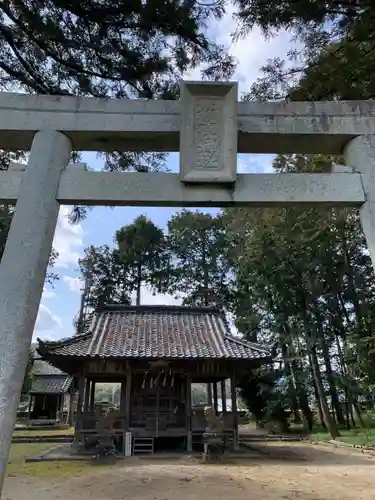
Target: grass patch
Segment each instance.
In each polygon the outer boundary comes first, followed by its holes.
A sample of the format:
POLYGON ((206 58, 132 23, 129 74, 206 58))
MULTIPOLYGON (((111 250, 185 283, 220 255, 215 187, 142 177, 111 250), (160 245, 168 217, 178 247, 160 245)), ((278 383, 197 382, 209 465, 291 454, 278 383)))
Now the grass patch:
MULTIPOLYGON (((341 436, 335 440, 340 441, 354 445, 361 446, 375 446, 375 428, 354 428, 349 430, 345 429, 340 429, 341 436)), ((328 441, 332 439, 329 433, 324 430, 319 430, 319 431, 312 433, 310 437, 314 441, 328 441)))
POLYGON ((94 467, 98 467, 96 464, 84 461, 67 461, 45 462, 36 462, 26 463, 25 458, 50 450, 54 447, 51 443, 14 443, 11 447, 7 470, 7 477, 23 476, 50 477, 53 479, 62 479, 76 476, 87 472, 94 467))
POLYGON ((26 437, 43 436, 47 437, 51 436, 72 435, 73 437, 74 431, 74 427, 64 429, 46 429, 42 430, 34 429, 22 429, 14 431, 13 436, 14 438, 22 437, 26 437))
POLYGON ((32 456, 42 452, 47 451, 52 448, 52 443, 15 443, 11 445, 9 457, 8 462, 9 464, 14 463, 18 463, 24 461, 26 457, 32 456))

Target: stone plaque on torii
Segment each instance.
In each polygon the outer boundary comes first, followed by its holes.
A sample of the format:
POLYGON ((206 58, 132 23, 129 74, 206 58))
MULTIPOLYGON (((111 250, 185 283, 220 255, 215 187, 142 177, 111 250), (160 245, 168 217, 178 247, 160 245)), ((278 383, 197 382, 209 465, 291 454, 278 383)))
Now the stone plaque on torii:
POLYGON ((0 172, 0 204, 17 204, 0 267, 0 492, 2 484, 31 340, 40 301, 60 204, 136 206, 214 207, 233 206, 264 207, 297 204, 304 206, 349 206, 361 208, 361 219, 372 261, 375 262, 375 101, 341 102, 237 102, 237 84, 229 82, 182 82, 180 101, 126 100, 46 96, 0 93, 0 150, 31 150, 27 167, 13 163, 8 171, 0 172), (160 173, 93 172, 85 170, 81 164, 68 164, 72 149, 82 151, 138 151, 167 152, 180 151, 180 174, 160 173), (237 174, 237 153, 307 153, 344 154, 347 168, 339 167, 335 173, 237 174))

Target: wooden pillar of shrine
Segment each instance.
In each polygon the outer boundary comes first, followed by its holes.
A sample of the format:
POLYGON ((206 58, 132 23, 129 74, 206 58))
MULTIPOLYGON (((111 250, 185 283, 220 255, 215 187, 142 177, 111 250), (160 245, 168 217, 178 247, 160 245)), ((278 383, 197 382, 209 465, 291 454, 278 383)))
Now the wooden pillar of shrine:
POLYGON ((190 452, 192 451, 192 408, 191 385, 191 378, 189 372, 186 377, 186 392, 185 396, 186 402, 186 419, 187 441, 187 451, 190 452))
POLYGON ((59 416, 60 422, 61 422, 65 423, 63 418, 64 416, 64 410, 65 394, 61 394, 60 396, 59 403, 59 416))
POLYGON ((126 376, 125 386, 125 390, 124 397, 125 395, 124 407, 125 427, 128 431, 131 425, 131 384, 132 374, 130 368, 128 368, 126 376))
POLYGON ((88 378, 87 377, 85 381, 84 398, 84 406, 83 413, 85 417, 88 413, 89 409, 90 398, 90 394, 91 380, 88 378))
POLYGON ((94 412, 95 404, 95 395, 96 383, 93 379, 91 382, 90 393, 90 397, 89 410, 91 414, 94 412))
POLYGON ((233 430, 233 447, 234 451, 239 449, 238 430, 238 420, 237 405, 236 382, 236 377, 234 372, 231 378, 231 398, 232 408, 233 430))
POLYGON ((125 409, 126 389, 126 380, 125 378, 122 382, 121 380, 120 395, 120 413, 121 417, 125 420, 125 409))
MULTIPOLYGON (((70 388, 69 395, 69 403, 67 420, 67 424, 71 427, 73 426, 74 422, 74 402, 75 396, 74 383, 72 383, 70 388)), ((78 409, 77 407, 77 411, 78 413, 78 409)))
POLYGON ((226 401, 226 387, 225 380, 222 380, 220 383, 221 387, 221 391, 222 407, 222 412, 225 413, 227 412, 226 401))
POLYGON ((30 421, 32 408, 34 396, 30 395, 32 396, 29 396, 28 413, 28 421, 29 419, 30 421))
POLYGON ((76 413, 75 430, 75 440, 80 437, 79 436, 79 432, 82 428, 83 422, 83 405, 84 397, 85 383, 85 379, 84 374, 79 374, 77 378, 78 392, 78 397, 76 413))
POLYGON ((213 385, 213 406, 216 416, 218 413, 218 397, 217 382, 214 382, 213 385))
POLYGON ((207 386, 207 402, 208 406, 212 406, 212 388, 211 383, 208 383, 207 386))

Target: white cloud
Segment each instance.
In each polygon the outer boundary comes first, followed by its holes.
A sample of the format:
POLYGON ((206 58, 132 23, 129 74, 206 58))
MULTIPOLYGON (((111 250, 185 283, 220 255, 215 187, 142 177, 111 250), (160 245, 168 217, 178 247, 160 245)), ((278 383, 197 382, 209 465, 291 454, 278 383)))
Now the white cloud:
POLYGON ((77 264, 78 259, 82 257, 83 243, 83 230, 81 224, 72 225, 68 220, 68 216, 70 212, 70 208, 66 206, 61 206, 53 244, 53 247, 60 253, 55 265, 56 268, 65 268, 72 264, 77 264))
POLYGON ((216 42, 224 45, 229 48, 229 53, 238 59, 239 63, 233 80, 238 80, 240 93, 248 90, 250 85, 260 76, 260 68, 266 63, 268 59, 278 57, 285 58, 288 51, 292 44, 292 34, 282 30, 278 35, 266 40, 259 28, 253 28, 246 38, 233 42, 231 35, 235 32, 237 23, 233 17, 234 7, 228 4, 226 16, 216 25, 216 42))
POLYGON ((241 335, 235 325, 235 317, 232 313, 228 313, 226 314, 226 318, 230 331, 230 332, 233 336, 240 337, 241 337, 241 335))
MULTIPOLYGON (((297 47, 292 40, 293 35, 286 31, 282 30, 276 36, 266 39, 259 28, 253 28, 246 38, 233 42, 232 35, 236 31, 237 22, 233 16, 235 10, 232 5, 227 5, 227 12, 217 25, 209 26, 207 30, 209 37, 213 37, 217 43, 226 47, 231 55, 237 59, 238 63, 236 71, 231 80, 238 81, 240 95, 248 91, 250 86, 257 78, 261 76, 261 67, 265 65, 268 59, 279 57, 283 60, 292 46, 297 47)), ((197 68, 189 74, 183 75, 186 80, 200 80, 200 74, 201 68, 197 68)))
POLYGON ((275 155, 265 154, 252 154, 244 155, 246 154, 241 154, 237 156, 237 167, 239 173, 273 173, 272 162, 275 155))
POLYGON ((44 288, 42 296, 42 301, 45 299, 51 299, 55 297, 55 292, 50 289, 46 288, 44 288))
MULTIPOLYGON (((145 286, 142 286, 141 293, 141 305, 181 305, 182 301, 182 298, 167 294, 154 293, 145 286)), ((82 293, 83 282, 79 277, 63 276, 62 280, 66 283, 70 291, 77 293, 82 293)), ((136 304, 136 292, 134 291, 131 296, 132 304, 136 304)))
POLYGON ((53 313, 46 305, 40 303, 37 319, 34 330, 33 339, 40 337, 46 340, 53 340, 61 337, 63 326, 61 318, 53 313))
POLYGON ((81 293, 82 291, 83 286, 83 282, 81 278, 77 277, 65 276, 63 276, 63 282, 66 283, 70 291, 78 293, 81 293))
MULTIPOLYGON (((182 298, 176 298, 175 296, 167 294, 154 293, 144 286, 142 286, 141 295, 141 305, 181 305, 182 301, 182 298)), ((137 293, 133 292, 131 297, 133 305, 136 301, 136 294, 137 293)))

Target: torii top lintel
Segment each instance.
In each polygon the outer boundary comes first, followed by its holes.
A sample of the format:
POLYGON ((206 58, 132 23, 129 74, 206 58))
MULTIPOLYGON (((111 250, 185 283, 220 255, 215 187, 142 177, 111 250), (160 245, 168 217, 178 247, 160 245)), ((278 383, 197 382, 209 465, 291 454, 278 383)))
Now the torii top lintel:
POLYGON ((375 134, 375 101, 311 102, 237 102, 237 84, 233 82, 181 82, 181 97, 179 101, 134 100, 0 93, 0 148, 10 150, 28 150, 36 131, 49 129, 61 131, 70 137, 75 149, 89 151, 179 151, 195 140, 189 135, 189 128, 196 131, 200 150, 206 150, 207 133, 213 133, 217 140, 224 141, 224 148, 229 151, 237 140, 236 153, 322 153, 339 154, 350 140, 356 136, 366 134, 375 134), (180 145, 180 134, 183 130, 186 142, 180 145))

